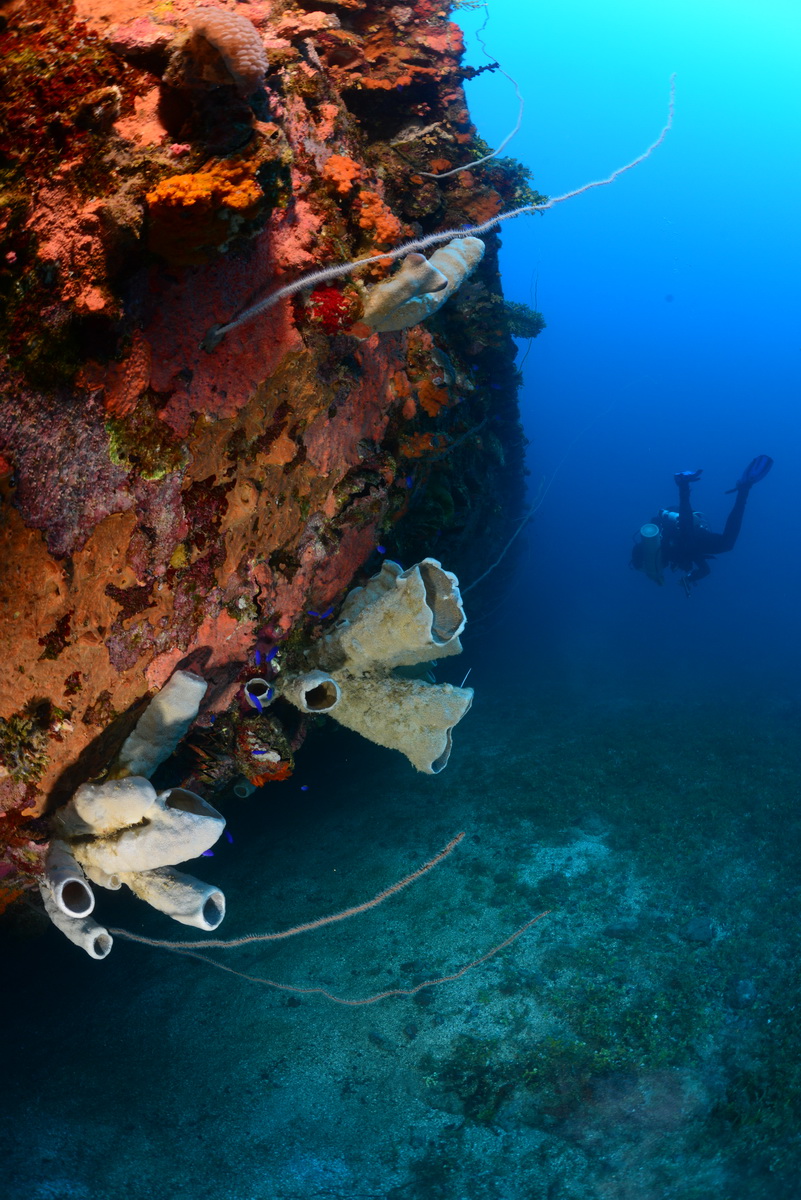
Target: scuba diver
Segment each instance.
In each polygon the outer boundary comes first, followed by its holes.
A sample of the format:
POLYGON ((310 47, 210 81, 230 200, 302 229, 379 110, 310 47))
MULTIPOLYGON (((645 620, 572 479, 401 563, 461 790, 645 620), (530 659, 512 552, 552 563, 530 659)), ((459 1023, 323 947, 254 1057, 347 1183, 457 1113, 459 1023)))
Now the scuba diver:
POLYGON ((702 513, 693 512, 690 500, 690 485, 700 479, 702 470, 677 472, 674 476, 679 496, 678 511, 661 509, 650 523, 644 524, 636 535, 630 565, 646 574, 658 585, 664 584, 663 570, 666 566, 682 572, 680 583, 689 598, 693 586, 710 573, 708 559, 733 548, 739 534, 750 488, 766 477, 773 465, 773 459, 766 455, 761 455, 752 460, 735 486, 725 494, 736 492, 737 496, 722 533, 711 531, 702 513))

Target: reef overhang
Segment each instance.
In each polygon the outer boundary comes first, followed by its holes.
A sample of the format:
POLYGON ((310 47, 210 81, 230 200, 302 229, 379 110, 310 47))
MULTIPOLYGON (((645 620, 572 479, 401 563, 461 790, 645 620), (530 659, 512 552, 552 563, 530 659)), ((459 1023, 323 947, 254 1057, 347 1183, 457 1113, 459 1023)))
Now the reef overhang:
POLYGON ((439 181, 429 176, 481 156, 465 101, 462 35, 443 8, 426 0, 391 6, 367 0, 150 6, 135 0, 14 0, 3 7, 0 65, 5 98, 1 118, 0 404, 0 885, 39 868, 36 819, 108 769, 152 694, 178 669, 198 673, 210 684, 200 722, 229 730, 230 763, 205 771, 210 786, 233 776, 255 744, 264 761, 251 779, 286 778, 302 732, 265 713, 242 717, 242 687, 278 650, 311 646, 358 576, 376 573, 385 552, 407 565, 432 553, 462 574, 482 571, 510 531, 523 499, 523 440, 517 416, 514 348, 499 279, 495 234, 471 276, 426 323, 379 334, 361 321, 368 294, 396 269, 388 260, 334 283, 310 287, 227 335, 213 351, 203 349, 204 334, 268 291, 310 270, 387 250, 406 239, 479 222, 528 197, 518 164, 498 159, 439 181))

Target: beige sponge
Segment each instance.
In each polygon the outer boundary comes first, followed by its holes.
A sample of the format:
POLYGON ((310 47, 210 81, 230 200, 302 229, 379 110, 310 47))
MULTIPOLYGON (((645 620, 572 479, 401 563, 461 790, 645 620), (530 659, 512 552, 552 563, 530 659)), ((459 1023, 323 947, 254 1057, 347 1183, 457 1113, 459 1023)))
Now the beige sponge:
POLYGON ((417 253, 406 255, 399 272, 370 289, 361 320, 376 332, 387 332, 411 327, 436 312, 465 281, 482 260, 485 249, 484 242, 474 236, 454 239, 434 252, 429 260, 417 253))
POLYGON ((333 719, 378 744, 402 752, 419 771, 437 775, 449 761, 452 730, 471 707, 473 690, 426 682, 407 669, 461 652, 459 636, 466 623, 457 577, 429 557, 404 571, 399 564, 386 559, 379 573, 347 595, 335 625, 309 655, 318 670, 287 676, 281 686, 284 697, 304 712, 329 712, 333 719))
POLYGON ((319 670, 314 670, 297 675, 288 675, 281 681, 282 695, 304 713, 330 713, 338 705, 340 698, 340 689, 335 680, 326 672, 319 670))
POLYGON ((433 685, 420 681, 385 675, 355 677, 344 672, 336 676, 341 690, 341 698, 334 715, 338 722, 376 743, 404 754, 419 771, 429 774, 438 774, 447 764, 451 749, 453 728, 471 708, 474 690, 445 684, 433 685))
POLYGON ((165 913, 180 923, 209 931, 216 929, 225 916, 225 897, 219 889, 171 867, 162 867, 150 871, 122 873, 120 879, 140 898, 154 908, 165 913))
POLYGON ((363 588, 355 589, 347 596, 338 619, 331 632, 322 640, 315 656, 321 665, 344 667, 351 671, 373 669, 377 664, 388 669, 398 666, 407 666, 460 653, 459 636, 466 622, 456 575, 444 570, 438 560, 427 558, 405 571, 395 562, 385 561, 380 572, 363 588))

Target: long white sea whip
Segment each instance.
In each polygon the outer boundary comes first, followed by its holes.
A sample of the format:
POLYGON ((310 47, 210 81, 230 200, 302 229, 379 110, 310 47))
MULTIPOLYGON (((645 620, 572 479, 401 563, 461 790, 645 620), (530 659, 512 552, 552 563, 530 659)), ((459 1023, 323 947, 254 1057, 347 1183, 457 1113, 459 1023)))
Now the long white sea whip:
POLYGON ((459 237, 480 236, 489 232, 503 222, 528 212, 544 211, 595 188, 612 184, 623 174, 642 163, 661 145, 672 126, 675 102, 675 73, 671 76, 667 119, 659 135, 644 152, 603 179, 589 182, 564 194, 539 203, 529 204, 500 214, 481 224, 433 233, 422 238, 405 242, 394 249, 349 262, 319 269, 301 276, 293 282, 270 293, 260 301, 244 310, 228 323, 210 327, 202 342, 203 349, 213 351, 227 333, 277 304, 285 298, 321 283, 348 275, 369 264, 400 258, 413 251, 421 251, 459 237))

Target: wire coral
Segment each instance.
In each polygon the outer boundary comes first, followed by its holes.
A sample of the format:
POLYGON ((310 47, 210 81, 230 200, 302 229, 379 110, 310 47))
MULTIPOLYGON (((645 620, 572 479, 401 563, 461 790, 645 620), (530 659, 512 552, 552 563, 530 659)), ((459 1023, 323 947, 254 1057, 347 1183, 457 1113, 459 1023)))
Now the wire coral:
POLYGON ((522 205, 509 211, 503 212, 481 224, 461 230, 451 229, 436 232, 402 244, 388 251, 306 273, 291 283, 275 290, 256 303, 242 310, 228 323, 212 326, 207 332, 202 345, 208 352, 213 351, 228 332, 257 315, 273 307, 282 300, 308 287, 352 274, 361 268, 388 258, 393 259, 405 258, 411 252, 418 252, 452 240, 456 237, 477 237, 490 232, 506 221, 529 212, 545 212, 590 190, 615 183, 619 177, 646 161, 663 143, 673 124, 675 104, 675 76, 671 76, 667 118, 658 136, 641 154, 613 171, 605 178, 588 182, 559 196, 522 205))
POLYGON ((242 161, 233 163, 220 163, 204 171, 173 176, 163 180, 146 195, 151 220, 149 240, 150 249, 176 265, 193 265, 206 261, 210 253, 222 250, 247 220, 257 217, 264 194, 254 177, 255 162, 242 161))
POLYGON ((376 907, 426 874, 451 854, 464 837, 464 833, 459 833, 437 854, 412 873, 388 887, 369 900, 332 914, 275 933, 249 934, 235 939, 210 939, 192 942, 176 942, 149 938, 121 928, 110 929, 110 933, 136 943, 162 949, 186 957, 190 957, 233 975, 287 992, 309 995, 320 995, 336 1003, 348 1006, 368 1005, 392 996, 413 996, 425 988, 455 981, 518 939, 521 935, 547 915, 547 911, 532 918, 502 941, 451 974, 430 978, 406 988, 390 988, 365 997, 352 999, 336 996, 323 987, 302 987, 283 983, 237 970, 207 956, 203 951, 210 949, 232 949, 256 943, 279 941, 351 918, 376 907))
POLYGON ((252 22, 243 16, 220 8, 201 6, 190 11, 187 15, 187 22, 196 34, 200 35, 218 51, 240 94, 246 97, 262 86, 268 62, 262 39, 252 22))

